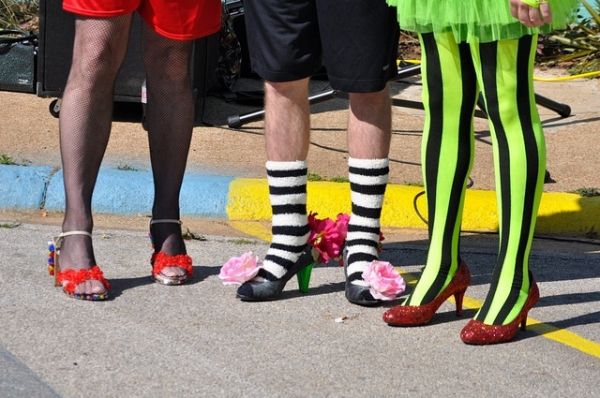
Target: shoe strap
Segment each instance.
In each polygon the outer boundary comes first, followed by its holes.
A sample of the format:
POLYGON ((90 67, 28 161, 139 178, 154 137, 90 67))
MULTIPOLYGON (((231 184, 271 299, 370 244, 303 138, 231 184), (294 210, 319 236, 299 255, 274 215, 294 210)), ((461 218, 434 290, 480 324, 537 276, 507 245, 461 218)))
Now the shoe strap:
POLYGON ((177 219, 154 219, 150 221, 150 225, 162 223, 169 223, 182 225, 182 221, 177 219))
POLYGON ((74 231, 69 231, 60 233, 54 240, 54 242, 55 250, 59 250, 62 245, 62 241, 63 241, 65 237, 75 235, 83 235, 92 238, 92 233, 88 232, 89 231, 77 230, 72 230, 74 231))
POLYGON ((60 233, 58 237, 60 238, 73 235, 83 235, 87 236, 92 237, 92 233, 85 231, 74 230, 72 231, 64 232, 60 233))

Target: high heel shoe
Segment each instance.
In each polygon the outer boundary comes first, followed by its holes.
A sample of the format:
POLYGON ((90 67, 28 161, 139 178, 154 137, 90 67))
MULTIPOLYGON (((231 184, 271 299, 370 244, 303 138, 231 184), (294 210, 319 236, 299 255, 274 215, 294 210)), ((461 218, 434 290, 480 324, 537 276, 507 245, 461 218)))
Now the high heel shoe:
POLYGON ((237 289, 237 297, 244 301, 264 301, 277 299, 281 295, 284 288, 288 281, 296 274, 298 280, 299 290, 303 293, 307 292, 314 260, 312 253, 312 247, 308 246, 300 256, 294 265, 282 278, 274 280, 265 279, 265 275, 260 270, 257 276, 260 280, 251 280, 244 283, 237 289))
POLYGON ((465 263, 461 262, 456 273, 447 287, 432 301, 426 304, 417 306, 409 306, 399 305, 392 308, 385 312, 382 319, 391 326, 415 326, 424 325, 430 322, 433 316, 444 301, 445 302, 450 296, 454 295, 456 303, 456 316, 462 315, 462 303, 465 292, 470 282, 470 271, 465 263))
POLYGON ((49 242, 48 271, 51 276, 54 276, 55 282, 55 286, 62 286, 64 293, 73 298, 82 300, 95 301, 102 301, 107 299, 110 286, 109 282, 105 279, 101 270, 96 264, 88 269, 66 269, 62 270, 60 264, 60 250, 65 237, 73 235, 84 235, 91 238, 92 234, 86 231, 70 231, 62 233, 52 241, 49 242), (75 293, 77 286, 89 280, 98 280, 103 286, 105 291, 101 293, 75 293))
MULTIPOLYGON (((154 281, 164 285, 180 285, 185 283, 193 277, 193 271, 192 260, 190 256, 186 254, 169 255, 162 251, 157 252, 155 251, 152 255, 150 260, 152 268, 151 274, 154 281), (172 267, 174 267, 183 269, 186 274, 169 276, 163 274, 162 269, 172 267)), ((150 226, 154 224, 163 223, 182 224, 181 220, 171 219, 156 219, 150 221, 150 226)), ((150 238, 153 244, 155 248, 151 233, 150 238)))
POLYGON ((382 302, 381 300, 374 298, 370 292, 370 287, 365 284, 364 286, 351 283, 348 279, 347 267, 348 265, 348 254, 347 249, 348 248, 344 247, 343 254, 344 263, 345 287, 345 296, 347 300, 351 303, 362 306, 369 307, 380 305, 382 302))
POLYGON ((478 345, 485 345, 501 343, 510 341, 515 337, 520 325, 521 329, 525 332, 526 328, 526 321, 529 310, 536 304, 539 299, 539 288, 533 280, 525 305, 514 320, 508 324, 504 325, 488 325, 477 320, 471 319, 460 333, 460 337, 463 342, 467 344, 478 345))

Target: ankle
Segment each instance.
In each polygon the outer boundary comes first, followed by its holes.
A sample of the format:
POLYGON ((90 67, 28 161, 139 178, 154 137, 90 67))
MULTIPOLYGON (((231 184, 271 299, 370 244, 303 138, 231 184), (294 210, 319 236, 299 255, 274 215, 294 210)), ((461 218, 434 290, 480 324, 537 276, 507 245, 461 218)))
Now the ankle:
POLYGON ((186 253, 186 249, 182 234, 181 226, 178 224, 162 223, 160 224, 152 224, 150 227, 150 234, 155 253, 156 252, 164 252, 169 255, 184 254, 186 253))
POLYGON ((81 231, 92 232, 94 224, 92 218, 79 218, 81 217, 74 218, 65 216, 64 220, 62 224, 62 232, 77 231, 81 231))

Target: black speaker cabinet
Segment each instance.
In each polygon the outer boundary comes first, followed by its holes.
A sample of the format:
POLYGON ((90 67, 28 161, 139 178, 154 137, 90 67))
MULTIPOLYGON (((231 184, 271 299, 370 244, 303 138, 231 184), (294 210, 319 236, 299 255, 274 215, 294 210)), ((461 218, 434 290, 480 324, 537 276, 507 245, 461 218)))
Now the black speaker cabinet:
MULTIPOLYGON (((40 18, 39 37, 37 95, 43 97, 61 97, 65 87, 71 63, 74 37, 74 15, 62 10, 62 2, 55 0, 40 0, 40 18)), ((142 84, 145 78, 142 55, 142 26, 143 22, 140 17, 136 14, 133 21, 128 50, 115 83, 114 102, 140 102, 142 84)), ((204 100, 208 87, 209 82, 214 80, 214 75, 218 54, 218 33, 210 36, 196 40, 193 47, 193 53, 191 59, 192 82, 196 100, 196 120, 200 122, 204 108, 204 100)))

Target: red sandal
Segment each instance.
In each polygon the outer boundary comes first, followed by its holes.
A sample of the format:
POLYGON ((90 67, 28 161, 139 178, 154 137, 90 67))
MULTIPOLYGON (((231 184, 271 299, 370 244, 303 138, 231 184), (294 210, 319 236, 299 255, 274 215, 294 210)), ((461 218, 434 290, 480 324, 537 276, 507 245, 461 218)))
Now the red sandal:
MULTIPOLYGON (((152 277, 155 282, 165 285, 180 285, 185 283, 193 277, 193 273, 192 260, 190 256, 186 254, 169 255, 162 251, 157 252, 155 251, 152 255, 151 259, 152 273, 152 277), (176 267, 184 270, 185 274, 181 275, 167 276, 162 274, 162 270, 169 267, 176 267)), ((181 220, 169 219, 159 219, 155 220, 151 220, 150 225, 161 223, 172 223, 181 224, 181 220)), ((152 237, 150 234, 150 238, 152 241, 152 237)))
POLYGON ((64 293, 73 298, 82 300, 95 301, 102 301, 107 299, 110 286, 109 282, 105 279, 101 270, 97 265, 93 265, 90 269, 67 269, 61 270, 59 258, 60 256, 60 250, 64 237, 72 235, 83 235, 92 237, 92 234, 86 231, 71 231, 62 233, 52 241, 49 241, 48 273, 55 278, 55 286, 62 286, 64 293), (77 286, 89 280, 96 280, 101 282, 106 292, 85 294, 86 293, 75 293, 77 286))

